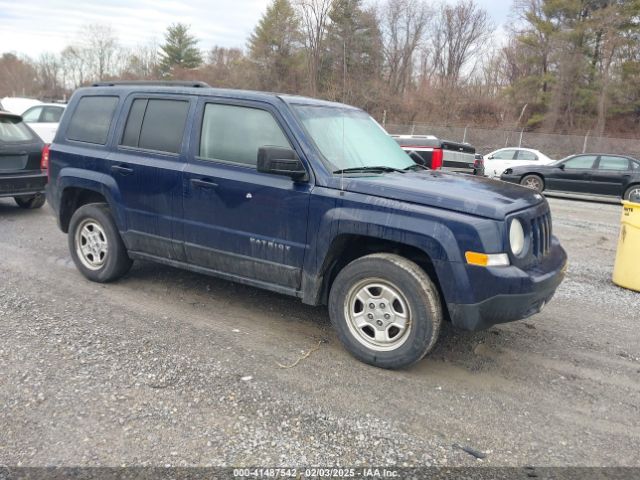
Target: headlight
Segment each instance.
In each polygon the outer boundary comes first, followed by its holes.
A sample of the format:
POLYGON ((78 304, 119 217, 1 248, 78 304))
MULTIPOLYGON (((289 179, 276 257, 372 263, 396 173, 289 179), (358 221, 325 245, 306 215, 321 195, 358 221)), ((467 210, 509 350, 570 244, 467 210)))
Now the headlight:
POLYGON ((521 222, 517 219, 513 219, 510 224, 509 235, 510 245, 512 253, 517 256, 523 252, 525 244, 525 239, 523 227, 521 222))

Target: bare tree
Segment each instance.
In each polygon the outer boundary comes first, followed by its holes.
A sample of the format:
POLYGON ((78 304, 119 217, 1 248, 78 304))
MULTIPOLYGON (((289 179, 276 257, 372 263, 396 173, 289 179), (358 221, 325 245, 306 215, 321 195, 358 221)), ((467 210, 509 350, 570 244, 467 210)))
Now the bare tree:
POLYGON ((307 54, 307 60, 309 80, 310 95, 316 95, 318 90, 318 84, 320 67, 322 60, 323 47, 329 21, 329 14, 332 4, 332 0, 298 0, 297 6, 300 12, 301 21, 305 39, 305 47, 307 54))
POLYGON ((411 81, 414 71, 418 49, 423 43, 431 12, 427 5, 420 0, 389 0, 382 10, 381 19, 381 27, 383 38, 383 50, 386 66, 386 80, 392 94, 403 94, 411 81))
POLYGON ((93 24, 85 27, 81 32, 82 48, 91 71, 91 77, 95 80, 101 80, 109 75, 113 75, 115 63, 119 49, 118 43, 113 30, 109 25, 93 24))
POLYGON ((473 0, 460 0, 455 5, 443 4, 432 26, 432 41, 434 52, 433 60, 435 69, 444 84, 448 86, 457 86, 466 73, 464 69, 472 60, 480 59, 479 55, 493 33, 494 26, 486 11, 478 7, 473 0))
POLYGON ((52 99, 56 99, 63 95, 64 87, 60 84, 61 70, 62 70, 61 63, 59 56, 48 52, 40 55, 37 64, 38 75, 41 86, 41 97, 52 99))

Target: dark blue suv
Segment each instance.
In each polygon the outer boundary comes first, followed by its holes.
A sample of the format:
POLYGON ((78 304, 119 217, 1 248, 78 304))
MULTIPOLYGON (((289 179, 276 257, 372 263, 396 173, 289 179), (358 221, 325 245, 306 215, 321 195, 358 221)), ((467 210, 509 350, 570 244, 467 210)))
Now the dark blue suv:
POLYGON ((520 186, 485 179, 428 170, 415 163, 379 125, 363 111, 350 106, 294 96, 210 88, 204 85, 99 84, 74 92, 49 153, 48 197, 62 230, 68 233, 70 252, 79 270, 92 281, 108 282, 125 275, 134 259, 152 260, 297 297, 309 305, 328 305, 330 318, 343 344, 360 360, 384 368, 401 368, 418 361, 434 346, 443 320, 469 331, 524 318, 540 311, 553 295, 564 275, 566 254, 553 234, 548 204, 540 194, 520 186))

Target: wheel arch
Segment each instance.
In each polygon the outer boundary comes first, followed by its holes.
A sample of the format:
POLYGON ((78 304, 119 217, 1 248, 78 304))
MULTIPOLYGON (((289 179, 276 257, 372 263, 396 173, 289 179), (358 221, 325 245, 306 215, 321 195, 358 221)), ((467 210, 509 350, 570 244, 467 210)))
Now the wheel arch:
MULTIPOLYGON (((330 289, 338 273, 351 262, 357 259, 373 253, 393 253, 409 259, 418 265, 431 279, 436 286, 441 298, 444 299, 441 283, 434 260, 430 254, 417 246, 392 240, 351 233, 339 234, 334 238, 329 248, 315 280, 307 279, 307 288, 303 288, 304 293, 303 302, 314 304, 327 304, 330 289)), ((447 307, 443 304, 443 310, 448 317, 447 307)))

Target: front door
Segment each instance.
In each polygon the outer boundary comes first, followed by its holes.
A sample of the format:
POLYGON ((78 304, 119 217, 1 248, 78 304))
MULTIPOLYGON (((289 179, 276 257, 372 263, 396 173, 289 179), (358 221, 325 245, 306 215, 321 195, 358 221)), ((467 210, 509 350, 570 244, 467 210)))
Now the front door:
POLYGON ((300 288, 302 267, 307 244, 307 218, 311 185, 307 182, 294 182, 290 177, 256 172, 258 148, 268 145, 295 148, 276 111, 268 105, 259 102, 221 103, 217 100, 202 99, 199 106, 192 138, 192 150, 184 174, 184 224, 185 246, 188 262, 221 273, 235 279, 248 279, 255 283, 291 293, 300 288))
POLYGON ((583 193, 588 192, 594 165, 597 156, 593 155, 581 155, 568 159, 556 168, 549 174, 545 176, 546 188, 550 190, 554 190, 570 192, 578 192, 583 193))

